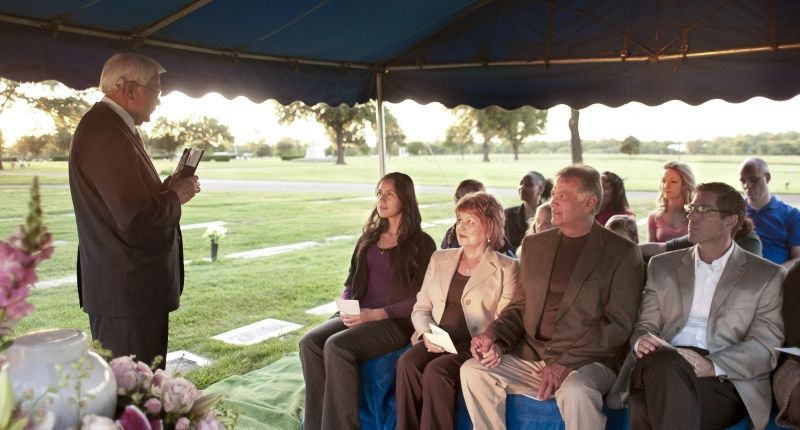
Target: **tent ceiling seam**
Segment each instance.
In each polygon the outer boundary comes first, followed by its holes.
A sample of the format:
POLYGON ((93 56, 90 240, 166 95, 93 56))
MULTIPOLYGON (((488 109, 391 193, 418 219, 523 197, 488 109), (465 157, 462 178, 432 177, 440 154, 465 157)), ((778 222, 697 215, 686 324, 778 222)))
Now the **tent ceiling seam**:
POLYGON ((187 5, 174 13, 163 18, 153 23, 134 33, 134 37, 144 39, 158 31, 168 26, 212 2, 214 0, 196 0, 187 5))
POLYGON ((704 58, 735 55, 793 50, 800 49, 800 42, 778 44, 776 48, 771 45, 704 51, 670 54, 665 54, 655 57, 650 55, 601 57, 565 58, 555 58, 532 60, 510 60, 502 61, 447 63, 422 65, 418 64, 410 65, 398 65, 385 67, 388 72, 396 71, 468 68, 481 66, 490 67, 522 66, 527 65, 535 66, 554 65, 603 64, 630 62, 649 62, 679 60, 695 58, 704 58))
POLYGON ((698 20, 687 27, 682 29, 681 34, 676 35, 676 37, 666 45, 657 50, 657 55, 660 55, 672 46, 679 40, 682 38, 688 38, 688 34, 692 31, 699 25, 707 20, 722 9, 730 4, 733 0, 727 0, 716 7, 698 20))
POLYGON ((14 24, 40 28, 48 30, 54 35, 61 31, 78 35, 98 37, 113 40, 129 42, 136 46, 142 44, 152 46, 176 49, 193 52, 236 58, 282 63, 299 64, 348 69, 375 70, 376 66, 368 63, 339 62, 267 55, 247 53, 224 49, 208 48, 187 44, 151 38, 141 39, 133 35, 122 34, 47 21, 4 14, 0 14, 0 21, 14 24))

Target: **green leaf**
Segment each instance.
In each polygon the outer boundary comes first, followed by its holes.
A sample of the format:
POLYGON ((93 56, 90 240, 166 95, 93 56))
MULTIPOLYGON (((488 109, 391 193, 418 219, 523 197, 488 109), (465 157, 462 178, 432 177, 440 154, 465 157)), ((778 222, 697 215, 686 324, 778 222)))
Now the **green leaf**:
POLYGON ((28 417, 24 417, 19 419, 12 423, 11 424, 6 430, 22 430, 27 426, 29 419, 28 417))

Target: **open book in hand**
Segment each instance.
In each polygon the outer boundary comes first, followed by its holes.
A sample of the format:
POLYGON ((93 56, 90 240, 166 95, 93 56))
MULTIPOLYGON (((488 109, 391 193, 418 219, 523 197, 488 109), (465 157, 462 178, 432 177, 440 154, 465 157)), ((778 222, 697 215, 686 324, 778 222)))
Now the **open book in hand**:
POLYGON ((449 335, 446 331, 435 325, 431 323, 429 326, 433 333, 424 333, 423 336, 430 342, 438 346, 443 348, 446 352, 451 353, 458 353, 449 335))
POLYGON ((204 152, 204 149, 194 148, 185 148, 183 153, 171 177, 171 181, 179 178, 188 177, 194 175, 204 152))

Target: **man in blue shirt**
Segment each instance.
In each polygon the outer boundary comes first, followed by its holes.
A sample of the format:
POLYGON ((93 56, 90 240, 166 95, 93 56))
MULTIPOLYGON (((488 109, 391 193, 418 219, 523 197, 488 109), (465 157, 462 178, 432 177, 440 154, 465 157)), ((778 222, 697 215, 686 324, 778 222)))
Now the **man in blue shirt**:
POLYGON ((788 269, 800 260, 800 211, 771 195, 768 186, 771 176, 766 162, 759 158, 749 158, 743 162, 740 168, 740 181, 746 196, 747 210, 747 216, 753 220, 756 232, 761 240, 763 247, 763 257, 777 264, 781 264, 788 269))

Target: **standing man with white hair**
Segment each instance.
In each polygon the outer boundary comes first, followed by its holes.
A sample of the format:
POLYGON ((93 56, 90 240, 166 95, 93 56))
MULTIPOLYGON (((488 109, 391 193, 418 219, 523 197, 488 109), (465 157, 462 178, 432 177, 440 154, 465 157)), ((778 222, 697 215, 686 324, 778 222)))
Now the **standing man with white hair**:
POLYGON ((89 317, 92 336, 113 352, 113 356, 136 355, 137 359, 149 363, 157 356, 165 357, 167 352, 169 312, 177 309, 183 286, 183 255, 180 227, 181 205, 191 200, 200 189, 197 176, 162 182, 145 149, 136 127, 149 120, 159 101, 161 90, 160 74, 166 70, 152 58, 132 53, 119 53, 107 60, 101 73, 100 88, 105 96, 84 115, 74 133, 69 160, 69 179, 78 232, 78 288, 80 303, 89 317))

